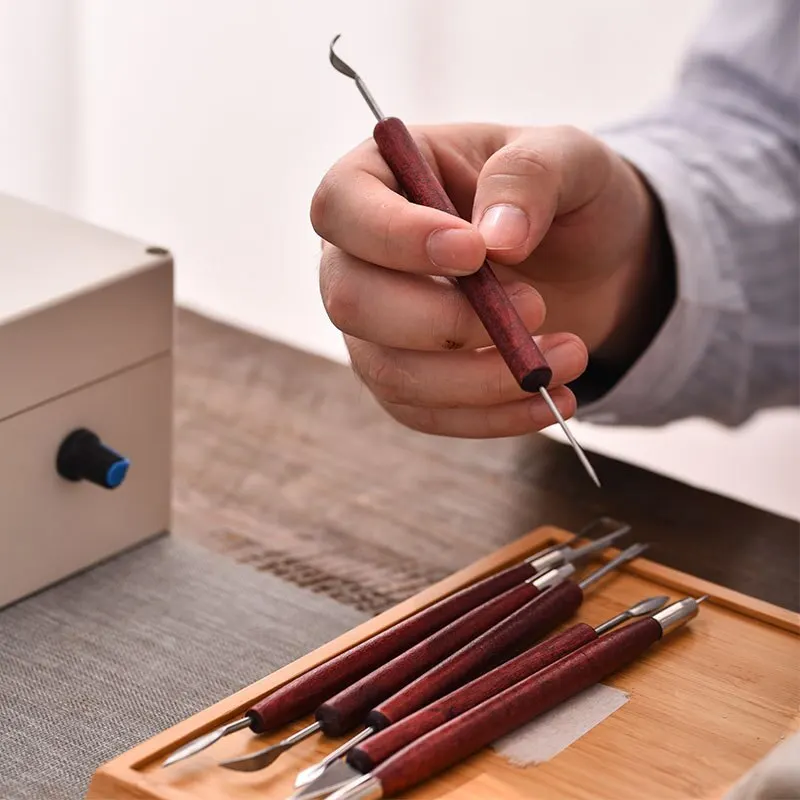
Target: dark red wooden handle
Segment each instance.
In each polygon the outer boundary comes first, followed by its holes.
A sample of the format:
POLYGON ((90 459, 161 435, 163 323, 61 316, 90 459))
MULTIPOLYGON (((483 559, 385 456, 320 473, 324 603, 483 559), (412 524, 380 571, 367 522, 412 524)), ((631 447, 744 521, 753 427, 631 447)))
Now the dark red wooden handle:
MULTIPOLYGON (((597 634, 592 627, 584 623, 579 623, 527 650, 515 658, 468 683, 373 735, 348 753, 347 760, 354 767, 365 774, 392 755, 432 730, 496 695, 596 638, 597 634)), ((547 597, 554 589, 543 594, 542 598, 547 597)))
POLYGON ((366 724, 370 727, 380 729, 392 724, 411 714, 459 685, 497 657, 507 653, 514 645, 537 640, 571 617, 583 602, 583 592, 575 582, 567 581, 541 594, 454 653, 375 708, 367 717, 366 724))
MULTIPOLYGON (((456 281, 472 306, 513 375, 524 390, 534 392, 550 383, 552 371, 487 261, 478 271, 468 276, 459 277, 456 281)), ((410 201, 457 216, 458 213, 404 124, 399 119, 391 117, 377 123, 373 135, 381 154, 410 201)))
POLYGON ((325 734, 331 736, 341 736, 363 722, 372 708, 458 649, 475 637, 479 635, 538 595, 540 591, 530 583, 522 583, 466 614, 381 666, 319 706, 315 715, 325 734))
POLYGON ((632 660, 660 638, 662 629, 653 618, 644 618, 599 638, 423 736, 377 766, 371 773, 381 781, 384 797, 394 796, 427 779, 512 731, 586 688, 597 683, 632 660))
POLYGON ((354 647, 318 665, 259 701, 248 712, 254 733, 262 733, 273 730, 315 711, 321 703, 428 636, 491 599, 533 576, 534 570, 529 563, 523 562, 486 578, 441 600, 354 647))

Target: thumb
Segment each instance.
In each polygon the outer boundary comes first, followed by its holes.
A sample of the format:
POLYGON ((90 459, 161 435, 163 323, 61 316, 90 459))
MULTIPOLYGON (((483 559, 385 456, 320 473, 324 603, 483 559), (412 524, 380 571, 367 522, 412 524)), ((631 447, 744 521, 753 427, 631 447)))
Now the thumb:
POLYGON ((556 217, 577 209, 599 194, 608 176, 609 159, 604 147, 589 135, 571 127, 525 128, 486 161, 478 177, 472 217, 485 241, 488 257, 498 263, 513 265, 525 260, 540 242, 556 217))

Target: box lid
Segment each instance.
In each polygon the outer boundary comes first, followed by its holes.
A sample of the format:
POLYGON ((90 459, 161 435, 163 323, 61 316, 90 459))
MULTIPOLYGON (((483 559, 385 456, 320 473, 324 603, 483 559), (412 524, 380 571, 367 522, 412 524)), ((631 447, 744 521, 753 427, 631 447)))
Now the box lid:
POLYGON ((168 251, 11 196, 0 195, 0 420, 170 350, 172 345, 173 297, 173 260, 168 251))

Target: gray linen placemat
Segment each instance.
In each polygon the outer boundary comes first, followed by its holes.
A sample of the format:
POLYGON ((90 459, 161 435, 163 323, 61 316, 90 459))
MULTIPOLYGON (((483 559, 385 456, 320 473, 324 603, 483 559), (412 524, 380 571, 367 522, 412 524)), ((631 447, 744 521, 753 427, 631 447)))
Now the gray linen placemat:
POLYGON ((365 614, 238 564, 170 535, 157 539, 0 612, 0 799, 5 800, 78 800, 84 796, 93 772, 101 763, 308 652, 364 620, 365 614))

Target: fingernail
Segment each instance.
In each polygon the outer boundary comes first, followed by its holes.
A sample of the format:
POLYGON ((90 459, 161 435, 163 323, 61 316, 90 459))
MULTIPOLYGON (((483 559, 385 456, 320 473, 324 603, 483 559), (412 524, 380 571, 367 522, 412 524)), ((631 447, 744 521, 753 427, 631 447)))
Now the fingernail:
POLYGON ((485 241, 487 248, 493 250, 512 249, 522 246, 527 240, 530 224, 526 213, 516 206, 503 204, 492 206, 486 210, 479 224, 478 229, 485 241))
POLYGON ((480 264, 474 266, 476 252, 479 241, 473 230, 457 229, 445 229, 434 231, 429 237, 427 243, 427 250, 428 256, 435 266, 445 271, 453 273, 466 274, 473 272, 480 264))

